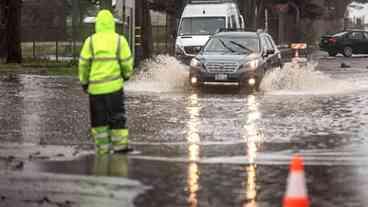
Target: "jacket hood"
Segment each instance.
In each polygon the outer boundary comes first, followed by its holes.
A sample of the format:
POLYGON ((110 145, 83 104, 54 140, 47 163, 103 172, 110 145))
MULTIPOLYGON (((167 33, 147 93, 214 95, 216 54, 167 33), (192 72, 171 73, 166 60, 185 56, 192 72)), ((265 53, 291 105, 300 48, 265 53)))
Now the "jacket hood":
POLYGON ((105 32, 115 32, 115 22, 114 18, 112 14, 109 10, 103 10, 99 12, 96 19, 96 23, 95 27, 96 33, 105 32))

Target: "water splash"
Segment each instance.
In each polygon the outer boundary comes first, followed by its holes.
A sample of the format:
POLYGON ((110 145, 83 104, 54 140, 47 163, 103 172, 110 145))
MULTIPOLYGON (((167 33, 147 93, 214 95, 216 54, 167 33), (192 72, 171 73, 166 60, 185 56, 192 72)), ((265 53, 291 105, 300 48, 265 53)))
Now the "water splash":
POLYGON ((313 95, 345 93, 354 90, 354 86, 352 82, 345 80, 333 79, 328 75, 314 69, 317 67, 318 63, 311 62, 303 66, 293 63, 288 63, 281 69, 275 69, 270 72, 266 74, 260 86, 262 91, 273 94, 291 94, 289 95, 297 94, 309 94, 313 95))
POLYGON ((188 78, 189 74, 188 67, 182 64, 174 57, 167 55, 159 55, 151 59, 145 60, 138 70, 141 71, 127 84, 126 89, 129 91, 134 91, 155 92, 159 93, 163 92, 182 91, 189 87, 188 78))

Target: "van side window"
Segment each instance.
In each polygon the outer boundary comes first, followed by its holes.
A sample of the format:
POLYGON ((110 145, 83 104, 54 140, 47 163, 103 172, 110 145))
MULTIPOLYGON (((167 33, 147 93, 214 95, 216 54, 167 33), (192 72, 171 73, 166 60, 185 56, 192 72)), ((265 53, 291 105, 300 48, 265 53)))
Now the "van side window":
POLYGON ((271 46, 272 49, 276 49, 277 46, 276 45, 271 37, 267 35, 266 38, 271 46))
POLYGON ((236 22, 236 18, 235 15, 232 15, 231 17, 232 25, 233 30, 234 29, 238 28, 238 26, 236 22))
POLYGON ((266 42, 264 38, 264 36, 260 36, 260 48, 261 46, 260 50, 262 51, 266 50, 266 42))
POLYGON ((242 23, 242 19, 240 14, 238 18, 239 24, 239 28, 242 28, 243 27, 242 23))
POLYGON ((273 48, 271 44, 267 38, 266 36, 262 36, 261 38, 262 42, 262 45, 263 49, 267 51, 268 50, 274 49, 273 48))

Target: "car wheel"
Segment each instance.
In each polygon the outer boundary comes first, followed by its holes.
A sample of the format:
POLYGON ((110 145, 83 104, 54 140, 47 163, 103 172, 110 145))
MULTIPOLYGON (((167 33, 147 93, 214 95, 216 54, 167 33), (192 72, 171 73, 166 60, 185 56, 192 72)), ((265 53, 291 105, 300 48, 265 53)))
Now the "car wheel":
POLYGON ((346 46, 343 51, 343 55, 346 57, 351 57, 353 54, 353 50, 350 46, 346 46))
POLYGON ((336 51, 328 51, 329 56, 334 57, 339 53, 336 51))

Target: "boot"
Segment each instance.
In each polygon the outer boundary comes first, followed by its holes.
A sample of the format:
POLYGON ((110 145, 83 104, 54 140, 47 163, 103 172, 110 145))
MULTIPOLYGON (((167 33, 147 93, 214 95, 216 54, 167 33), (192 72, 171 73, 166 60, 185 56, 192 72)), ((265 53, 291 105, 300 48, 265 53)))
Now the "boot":
POLYGON ((91 132, 92 134, 92 136, 95 142, 96 150, 96 154, 102 155, 105 154, 109 154, 111 150, 111 142, 109 136, 109 128, 107 127, 99 127, 95 128, 92 128, 91 132))
POLYGON ((111 132, 112 147, 114 152, 126 152, 131 151, 131 148, 129 148, 128 143, 128 138, 129 134, 128 129, 113 129, 111 132))

